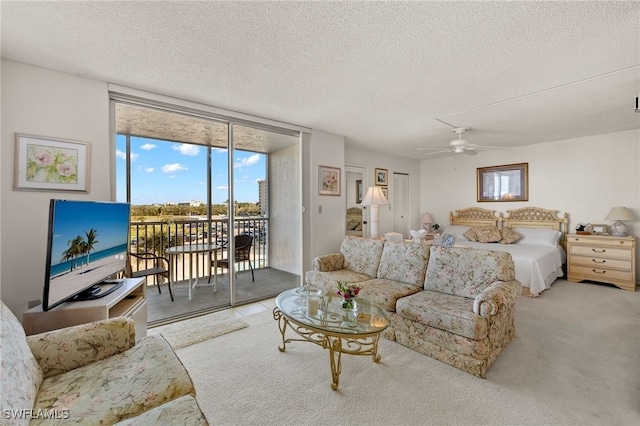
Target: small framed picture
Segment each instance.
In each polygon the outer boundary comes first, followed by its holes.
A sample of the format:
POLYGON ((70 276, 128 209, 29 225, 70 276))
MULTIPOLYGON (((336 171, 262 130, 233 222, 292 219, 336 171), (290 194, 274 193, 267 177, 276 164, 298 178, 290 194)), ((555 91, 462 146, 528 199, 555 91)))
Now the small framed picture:
POLYGON ((444 234, 442 237, 442 246, 445 247, 453 247, 455 244, 456 239, 456 235, 454 234, 444 234))
POLYGON ((356 185, 356 203, 359 204, 362 202, 363 194, 363 189, 362 180, 357 180, 355 181, 356 185))
POLYGON ((389 200, 388 189, 387 187, 382 187, 381 190, 383 194, 387 200, 387 201, 389 200))
POLYGON ((340 189, 341 181, 341 169, 339 168, 324 166, 319 166, 319 195, 341 196, 341 187, 340 189))
POLYGON ((387 169, 375 168, 375 184, 379 186, 387 186, 388 184, 388 171, 387 169))
POLYGON ((592 234, 601 234, 599 235, 607 234, 608 230, 608 228, 607 224, 592 224, 590 225, 592 234))
POLYGON ((35 136, 15 133, 14 184, 13 188, 17 190, 73 191, 82 192, 89 192, 89 175, 90 143, 46 137, 35 136))

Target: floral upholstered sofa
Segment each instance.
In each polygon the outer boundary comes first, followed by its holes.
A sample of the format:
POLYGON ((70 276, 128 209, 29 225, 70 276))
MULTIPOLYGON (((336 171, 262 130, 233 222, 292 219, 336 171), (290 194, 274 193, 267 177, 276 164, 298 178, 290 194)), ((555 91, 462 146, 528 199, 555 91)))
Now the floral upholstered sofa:
POLYGON ((514 265, 509 253, 458 247, 447 248, 434 246, 425 242, 401 241, 396 242, 350 236, 345 236, 339 252, 316 257, 313 262, 313 270, 306 273, 305 280, 310 285, 336 291, 337 281, 356 283, 361 287, 360 296, 388 311, 392 324, 383 334, 386 338, 484 379, 503 348, 515 338, 514 313, 516 300, 522 286, 514 277, 514 265))
POLYGON ((26 337, 20 322, 4 304, 0 302, 1 385, 2 424, 15 425, 29 424, 136 425, 178 424, 183 425, 207 425, 206 420, 194 398, 195 390, 187 372, 169 344, 160 335, 148 336, 135 343, 135 329, 133 321, 123 318, 114 318, 26 337))

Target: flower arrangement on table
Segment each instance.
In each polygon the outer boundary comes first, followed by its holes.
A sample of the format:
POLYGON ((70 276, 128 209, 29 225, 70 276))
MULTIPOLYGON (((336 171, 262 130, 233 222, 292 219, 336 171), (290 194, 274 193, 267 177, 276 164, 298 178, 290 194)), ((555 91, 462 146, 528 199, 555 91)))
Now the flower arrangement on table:
POLYGON ((338 280, 337 285, 338 290, 336 294, 342 297, 342 308, 347 309, 353 309, 355 302, 355 297, 358 295, 361 288, 355 284, 344 283, 339 281, 338 280))

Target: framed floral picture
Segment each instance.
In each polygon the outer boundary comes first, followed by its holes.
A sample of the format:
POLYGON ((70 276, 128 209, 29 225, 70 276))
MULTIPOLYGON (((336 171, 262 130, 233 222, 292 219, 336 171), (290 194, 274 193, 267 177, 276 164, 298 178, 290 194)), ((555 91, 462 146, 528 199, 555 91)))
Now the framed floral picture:
POLYGON ((340 196, 341 194, 341 169, 339 168, 324 166, 319 166, 319 195, 340 196))
POLYGON ((14 172, 14 189, 25 190, 68 191, 89 192, 89 173, 90 143, 84 142, 49 138, 15 133, 14 172))

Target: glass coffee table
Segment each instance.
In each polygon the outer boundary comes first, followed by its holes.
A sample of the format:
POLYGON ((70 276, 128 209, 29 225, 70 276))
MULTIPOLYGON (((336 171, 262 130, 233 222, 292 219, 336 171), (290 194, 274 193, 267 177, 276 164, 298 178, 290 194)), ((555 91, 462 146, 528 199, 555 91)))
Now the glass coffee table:
POLYGON ((374 362, 379 362, 381 358, 378 352, 378 344, 381 332, 391 325, 389 316, 383 309, 362 299, 357 299, 357 305, 354 311, 348 312, 341 307, 343 298, 320 289, 301 287, 283 292, 277 296, 273 315, 278 324, 282 337, 282 345, 278 347, 281 352, 285 351, 287 343, 295 341, 308 341, 329 350, 333 391, 338 388, 342 354, 371 356, 374 362), (291 328, 300 338, 285 338, 287 327, 291 328))

